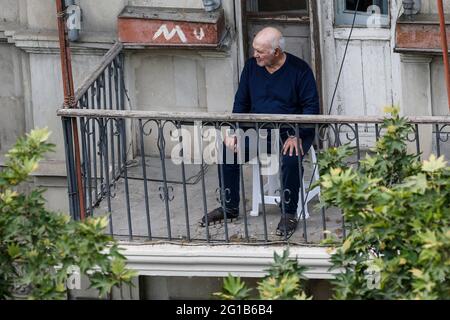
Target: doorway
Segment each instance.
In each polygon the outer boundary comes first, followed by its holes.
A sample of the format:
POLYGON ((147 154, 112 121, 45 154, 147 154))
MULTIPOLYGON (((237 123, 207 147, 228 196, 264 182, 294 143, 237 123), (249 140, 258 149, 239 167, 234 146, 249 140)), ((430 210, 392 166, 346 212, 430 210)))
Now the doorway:
POLYGON ((284 36, 286 41, 286 51, 304 60, 311 65, 311 35, 309 13, 309 0, 244 0, 242 4, 244 26, 246 29, 244 37, 246 58, 253 56, 252 43, 254 38, 257 33, 265 27, 271 26, 280 30, 284 36))
POLYGON ((306 61, 310 66, 314 72, 319 93, 320 105, 320 113, 323 114, 322 72, 319 27, 318 19, 319 9, 316 1, 312 0, 241 0, 242 23, 243 47, 245 60, 253 56, 252 42, 256 34, 265 27, 270 26, 275 27, 281 31, 285 38, 286 42, 286 51, 306 61))

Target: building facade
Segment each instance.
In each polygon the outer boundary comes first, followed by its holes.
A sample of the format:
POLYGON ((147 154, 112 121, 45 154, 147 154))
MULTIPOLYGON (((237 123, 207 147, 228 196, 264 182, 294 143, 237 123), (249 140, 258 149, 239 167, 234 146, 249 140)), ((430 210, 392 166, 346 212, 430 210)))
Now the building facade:
MULTIPOLYGON (((436 46, 419 43, 410 47, 400 46, 398 33, 414 35, 418 32, 415 27, 431 26, 431 34, 439 29, 436 2, 429 0, 415 1, 416 8, 410 17, 406 17, 400 0, 362 1, 355 18, 355 29, 351 28, 356 1, 337 0, 317 1, 312 0, 290 1, 224 0, 221 4, 223 9, 224 29, 216 45, 210 47, 189 45, 176 46, 162 45, 125 44, 127 109, 133 110, 171 112, 231 112, 234 98, 245 61, 251 54, 252 37, 263 27, 270 25, 281 29, 286 38, 287 50, 308 62, 315 73, 321 97, 321 113, 327 115, 331 105, 331 115, 364 116, 382 115, 385 105, 399 105, 403 115, 420 116, 448 116, 448 108, 442 55, 436 46), (344 55, 345 60, 334 100, 334 92, 344 55)), ((55 0, 0 0, 0 166, 4 163, 3 155, 18 137, 36 127, 49 127, 53 134, 51 138, 57 147, 55 153, 49 154, 33 177, 35 185, 47 188, 46 196, 51 209, 68 212, 65 154, 61 123, 56 114, 63 101, 55 0)), ((171 8, 171 14, 179 14, 193 9, 204 10, 204 3, 200 0, 76 0, 82 15, 79 39, 72 43, 74 78, 76 88, 92 73, 106 52, 118 38, 121 31, 118 21, 125 7, 171 8)), ((130 248, 130 263, 145 275, 162 276, 223 276, 230 270, 249 277, 259 276, 272 255, 272 248, 260 248, 254 257, 243 260, 235 265, 232 255, 208 251, 206 247, 198 251, 186 252, 175 247, 161 248, 148 249, 130 248), (183 257, 198 268, 190 274, 183 272, 183 257), (221 260, 224 266, 215 270, 215 261, 221 260), (168 263, 174 257, 179 259, 179 263, 168 263)), ((299 248, 295 252, 314 268, 310 278, 323 279, 332 276, 325 270, 328 265, 326 252, 299 248)), ((427 143, 425 138, 421 149, 426 154, 435 152, 433 143, 427 143)), ((168 28, 163 36, 168 40, 179 35, 168 28)), ((431 129, 424 128, 421 135, 431 139, 431 129)), ((235 253, 241 257, 249 257, 247 248, 235 253)), ((450 14, 450 3, 445 2, 445 11, 450 14)))

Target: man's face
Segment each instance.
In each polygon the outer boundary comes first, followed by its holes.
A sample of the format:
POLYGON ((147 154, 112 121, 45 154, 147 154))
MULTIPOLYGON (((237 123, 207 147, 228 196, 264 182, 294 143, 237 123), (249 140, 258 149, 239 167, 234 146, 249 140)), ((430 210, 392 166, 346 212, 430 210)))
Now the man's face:
POLYGON ((261 67, 272 66, 276 57, 276 50, 275 52, 268 46, 255 41, 253 44, 254 56, 257 62, 257 64, 261 67))

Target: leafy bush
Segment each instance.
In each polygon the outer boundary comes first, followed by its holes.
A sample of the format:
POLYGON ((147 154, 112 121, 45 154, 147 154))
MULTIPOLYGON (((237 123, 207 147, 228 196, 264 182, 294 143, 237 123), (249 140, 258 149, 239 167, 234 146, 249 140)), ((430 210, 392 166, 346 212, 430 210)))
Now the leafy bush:
MULTIPOLYGON (((309 299, 304 292, 304 287, 302 282, 305 278, 303 274, 307 268, 299 266, 296 259, 289 259, 289 250, 285 250, 280 257, 275 251, 274 256, 274 262, 269 270, 267 270, 268 274, 258 285, 257 289, 259 293, 259 298, 265 300, 305 300, 309 299)), ((218 293, 213 294, 223 300, 247 300, 251 298, 251 290, 247 286, 240 278, 229 275, 224 281, 223 291, 218 293)))
POLYGON ((108 218, 89 219, 84 222, 72 222, 69 216, 50 212, 45 209, 44 190, 36 189, 26 193, 18 191, 21 184, 25 182, 29 175, 38 168, 38 163, 46 152, 51 151, 54 146, 46 142, 50 134, 46 129, 32 131, 26 138, 19 139, 14 147, 7 155, 6 168, 0 172, 0 299, 13 298, 14 288, 27 288, 27 298, 32 299, 66 299, 68 274, 75 265, 81 272, 89 277, 92 288, 98 289, 101 296, 105 296, 114 286, 129 282, 136 275, 125 267, 125 257, 120 254, 117 244, 103 232, 108 224, 108 218))
POLYGON ((348 237, 332 256, 333 269, 339 269, 343 271, 333 282, 335 286, 335 298, 340 299, 450 299, 450 171, 443 157, 437 158, 432 156, 421 164, 417 156, 407 154, 407 136, 413 129, 406 119, 399 116, 398 108, 387 108, 392 115, 386 118, 382 127, 387 132, 377 143, 372 156, 368 155, 360 164, 359 168, 346 168, 343 160, 349 153, 349 147, 333 148, 327 151, 318 163, 322 166, 321 185, 321 200, 327 205, 341 208, 350 231, 348 237))

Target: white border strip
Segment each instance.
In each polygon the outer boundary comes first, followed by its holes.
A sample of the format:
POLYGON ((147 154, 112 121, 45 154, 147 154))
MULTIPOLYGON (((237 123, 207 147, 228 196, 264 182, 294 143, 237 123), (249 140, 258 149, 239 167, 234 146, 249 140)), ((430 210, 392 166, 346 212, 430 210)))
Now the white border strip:
MULTIPOLYGON (((267 247, 239 246, 187 246, 164 244, 160 245, 120 245, 124 250, 124 254, 128 260, 128 267, 134 269, 142 276, 169 276, 224 277, 230 273, 235 276, 246 277, 261 277, 267 275, 265 271, 272 264, 274 251, 281 254, 285 248, 280 246, 267 247)), ((331 267, 329 249, 321 247, 290 247, 290 256, 293 258, 297 257, 299 264, 308 268, 305 276, 310 279, 332 279, 338 271, 330 272, 329 267, 331 267)))

